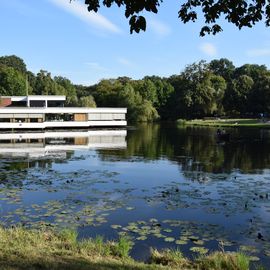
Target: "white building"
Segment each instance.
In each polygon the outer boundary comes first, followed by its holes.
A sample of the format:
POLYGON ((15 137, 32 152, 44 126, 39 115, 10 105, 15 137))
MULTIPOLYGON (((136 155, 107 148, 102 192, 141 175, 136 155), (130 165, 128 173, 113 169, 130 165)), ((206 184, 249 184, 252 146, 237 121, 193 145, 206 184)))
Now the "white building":
POLYGON ((56 128, 95 127, 118 127, 127 125, 126 118, 127 108, 95 108, 73 107, 64 107, 64 103, 67 97, 63 96, 2 96, 0 99, 0 129, 33 129, 56 128))

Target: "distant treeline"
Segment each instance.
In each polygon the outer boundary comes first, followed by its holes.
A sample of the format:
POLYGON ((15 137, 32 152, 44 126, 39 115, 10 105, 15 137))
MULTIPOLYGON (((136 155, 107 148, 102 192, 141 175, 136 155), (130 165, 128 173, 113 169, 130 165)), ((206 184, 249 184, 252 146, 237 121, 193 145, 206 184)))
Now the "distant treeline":
POLYGON ((165 78, 154 76, 147 76, 140 80, 133 80, 127 77, 121 77, 114 79, 105 79, 96 84, 91 86, 75 85, 68 79, 60 76, 52 77, 49 72, 41 70, 36 75, 27 69, 23 60, 15 55, 0 57, 0 95, 24 95, 28 94, 37 95, 67 95, 67 106, 80 106, 93 107, 97 106, 110 107, 128 107, 128 121, 143 122, 159 120, 167 120, 199 118, 210 116, 228 116, 257 117, 260 113, 270 114, 270 72, 265 65, 247 64, 236 68, 233 63, 227 59, 214 60, 210 62, 202 61, 187 66, 180 74, 165 78))

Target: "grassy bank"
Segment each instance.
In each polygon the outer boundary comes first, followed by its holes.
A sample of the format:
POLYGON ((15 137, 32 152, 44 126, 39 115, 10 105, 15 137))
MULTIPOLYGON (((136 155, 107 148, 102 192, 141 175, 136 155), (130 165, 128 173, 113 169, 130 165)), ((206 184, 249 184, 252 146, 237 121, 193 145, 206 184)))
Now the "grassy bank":
POLYGON ((132 247, 132 242, 126 238, 120 238, 118 242, 104 242, 100 236, 95 239, 77 241, 77 236, 75 232, 67 230, 60 233, 44 230, 36 231, 19 228, 6 229, 0 228, 0 269, 6 269, 10 270, 17 269, 60 269, 105 270, 114 269, 118 270, 133 269, 169 269, 199 269, 204 270, 213 269, 241 270, 245 270, 249 269, 249 258, 245 255, 241 253, 232 253, 218 252, 205 256, 201 256, 196 258, 192 261, 184 257, 180 251, 176 250, 167 250, 160 252, 156 250, 152 250, 152 254, 148 264, 135 261, 129 257, 129 252, 132 247))
POLYGON ((225 127, 247 127, 266 128, 270 128, 270 122, 263 122, 259 119, 216 119, 204 120, 198 119, 190 120, 186 121, 182 119, 180 119, 176 122, 180 125, 195 126, 225 127))

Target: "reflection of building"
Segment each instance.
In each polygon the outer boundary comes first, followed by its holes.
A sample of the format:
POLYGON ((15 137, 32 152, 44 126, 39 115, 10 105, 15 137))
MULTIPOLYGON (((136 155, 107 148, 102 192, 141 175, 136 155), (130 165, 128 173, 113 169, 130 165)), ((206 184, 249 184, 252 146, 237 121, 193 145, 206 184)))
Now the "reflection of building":
POLYGON ((64 96, 15 96, 11 97, 0 97, 0 129, 32 129, 55 128, 80 127, 115 126, 126 126, 127 124, 125 117, 127 112, 127 108, 94 108, 72 107, 64 107, 64 103, 67 98, 64 96))
POLYGON ((12 133, 0 134, 0 155, 18 155, 22 156, 26 154, 35 157, 33 156, 53 155, 53 153, 58 153, 58 151, 67 150, 88 149, 92 148, 97 149, 105 149, 126 148, 126 140, 127 130, 92 130, 88 131, 52 132, 28 133, 12 133))

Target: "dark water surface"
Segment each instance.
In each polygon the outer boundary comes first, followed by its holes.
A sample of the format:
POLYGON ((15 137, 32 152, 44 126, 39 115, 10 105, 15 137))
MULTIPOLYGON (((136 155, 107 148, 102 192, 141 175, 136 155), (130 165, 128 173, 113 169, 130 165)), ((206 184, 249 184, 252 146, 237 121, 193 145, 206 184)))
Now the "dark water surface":
POLYGON ((80 238, 104 235, 104 239, 117 239, 120 234, 132 236, 135 244, 131 253, 134 258, 143 260, 148 258, 150 248, 178 248, 190 257, 210 251, 224 249, 230 251, 241 250, 251 255, 254 261, 258 260, 266 266, 270 265, 270 131, 255 129, 229 129, 232 138, 230 142, 216 142, 215 129, 207 128, 178 128, 172 125, 144 125, 128 129, 127 136, 122 139, 127 142, 125 147, 106 149, 106 143, 99 149, 55 150, 51 149, 42 154, 25 153, 21 150, 17 153, 0 153, 0 221, 6 226, 21 224, 26 227, 52 227, 59 228, 72 227, 78 230, 80 238))

